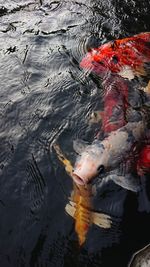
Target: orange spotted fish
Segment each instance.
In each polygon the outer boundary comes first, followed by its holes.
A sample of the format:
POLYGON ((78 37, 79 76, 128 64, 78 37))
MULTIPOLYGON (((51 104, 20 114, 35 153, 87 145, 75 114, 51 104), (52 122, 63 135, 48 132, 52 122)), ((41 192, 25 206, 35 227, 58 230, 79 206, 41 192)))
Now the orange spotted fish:
MULTIPOLYGON (((70 202, 66 205, 65 209, 67 213, 75 219, 75 230, 77 234, 80 246, 85 242, 88 231, 91 224, 93 223, 102 228, 106 229, 111 227, 111 217, 108 215, 101 213, 94 212, 92 209, 92 187, 91 185, 83 186, 77 186, 74 182, 73 184, 74 189, 72 193, 70 202)), ((69 160, 67 160, 65 156, 63 154, 58 145, 54 144, 54 148, 60 161, 62 162, 65 167, 66 171, 69 175, 72 178, 72 174, 73 168, 69 160)))

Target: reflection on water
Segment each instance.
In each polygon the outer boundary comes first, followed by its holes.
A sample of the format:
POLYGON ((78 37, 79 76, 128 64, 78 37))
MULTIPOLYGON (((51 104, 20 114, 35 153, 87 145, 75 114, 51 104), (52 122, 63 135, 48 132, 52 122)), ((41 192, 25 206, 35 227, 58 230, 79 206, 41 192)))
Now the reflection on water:
MULTIPOLYGON (((75 157, 72 145, 74 139, 79 138, 91 141, 100 128, 87 122, 93 110, 98 110, 101 106, 101 100, 99 96, 103 94, 101 83, 93 76, 85 75, 79 67, 79 63, 89 48, 99 45, 109 40, 127 36, 144 31, 149 31, 149 13, 150 7, 148 1, 85 1, 81 0, 75 1, 17 0, 13 1, 7 0, 2 0, 0 4, 0 78, 1 82, 0 101, 0 142, 1 146, 0 153, 0 211, 1 215, 0 230, 0 261, 2 267, 31 266, 101 266, 109 266, 110 261, 116 266, 125 267, 131 257, 132 253, 149 242, 149 216, 142 203, 141 212, 138 211, 139 204, 135 195, 120 188, 112 183, 102 189, 95 200, 95 207, 114 216, 122 218, 122 223, 111 231, 92 226, 88 234, 87 240, 81 251, 76 244, 76 235, 74 229, 73 219, 65 214, 64 209, 72 188, 72 182, 51 150, 52 144, 57 140, 61 146, 62 150, 66 152, 70 160, 74 161, 75 157)), ((143 189, 145 200, 148 200, 143 189)))

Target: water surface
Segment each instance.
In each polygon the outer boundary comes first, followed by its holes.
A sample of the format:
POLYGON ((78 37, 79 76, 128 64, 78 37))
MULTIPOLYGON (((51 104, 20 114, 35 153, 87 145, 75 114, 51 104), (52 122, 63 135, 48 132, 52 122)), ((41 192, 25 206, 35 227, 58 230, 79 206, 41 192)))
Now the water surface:
POLYGON ((92 111, 101 107, 101 100, 102 86, 95 78, 84 74, 79 67, 79 63, 89 48, 97 46, 113 39, 129 36, 144 31, 150 31, 150 23, 149 19, 150 5, 149 1, 117 1, 113 0, 99 1, 94 0, 60 1, 1 0, 0 7, 0 78, 1 82, 0 101, 0 206, 0 266, 5 267, 38 266, 42 267, 81 266, 105 267, 114 266, 122 267, 126 266, 132 254, 150 241, 149 227, 150 219, 148 207, 149 203, 146 191, 139 197, 111 183, 98 194, 95 203, 100 210, 121 219, 121 223, 111 230, 105 230, 95 226, 91 226, 86 242, 80 250, 77 244, 77 237, 74 231, 73 219, 66 214, 64 210, 72 189, 72 182, 59 162, 52 148, 54 142, 59 143, 62 149, 73 162, 75 158, 72 142, 77 137, 91 142, 98 131, 98 126, 89 125, 88 118, 92 111))

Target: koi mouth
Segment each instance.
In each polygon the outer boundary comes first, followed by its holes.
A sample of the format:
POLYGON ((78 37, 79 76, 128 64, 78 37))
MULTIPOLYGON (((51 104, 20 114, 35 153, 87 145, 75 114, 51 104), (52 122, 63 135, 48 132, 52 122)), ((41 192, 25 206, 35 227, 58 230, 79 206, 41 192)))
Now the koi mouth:
POLYGON ((73 173, 73 179, 76 184, 80 185, 84 185, 88 183, 88 181, 78 176, 77 174, 73 173))

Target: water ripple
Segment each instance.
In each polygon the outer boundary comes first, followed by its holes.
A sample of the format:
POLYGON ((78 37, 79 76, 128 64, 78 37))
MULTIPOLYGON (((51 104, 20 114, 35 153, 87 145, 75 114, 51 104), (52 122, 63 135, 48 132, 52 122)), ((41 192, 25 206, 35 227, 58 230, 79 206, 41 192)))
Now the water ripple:
MULTIPOLYGON (((124 37, 140 31, 149 31, 150 26, 149 19, 149 5, 148 1, 90 0, 59 0, 17 0, 13 1, 7 0, 1 0, 0 9, 0 70, 1 89, 0 102, 0 127, 1 131, 0 172, 1 177, 0 181, 1 193, 0 207, 1 217, 1 233, 0 243, 1 251, 0 258, 2 266, 10 267, 19 266, 89 266, 108 266, 106 258, 112 259, 112 265, 124 267, 127 259, 124 249, 131 254, 132 246, 131 241, 137 239, 137 233, 134 229, 136 225, 141 229, 141 221, 143 221, 145 232, 149 229, 149 219, 143 213, 143 205, 138 206, 141 211, 137 211, 137 204, 132 195, 128 200, 129 195, 113 184, 109 184, 98 191, 98 198, 94 200, 95 208, 101 211, 105 211, 116 218, 121 218, 121 222, 124 226, 125 236, 121 227, 121 235, 119 222, 113 225, 112 231, 108 232, 92 226, 89 234, 87 243, 79 250, 76 243, 77 238, 74 229, 73 220, 64 213, 64 208, 72 187, 72 182, 66 174, 64 169, 57 160, 52 149, 53 144, 58 142, 70 160, 74 161, 76 156, 72 144, 74 139, 79 138, 91 142, 100 130, 101 124, 93 125, 89 124, 89 117, 93 111, 102 109, 102 103, 103 91, 101 81, 89 71, 85 73, 80 67, 80 61, 89 50, 115 38, 124 37), (121 252, 123 256, 120 263, 118 257, 121 252), (132 209, 136 214, 135 219, 132 213, 132 209), (124 241, 128 240, 128 246, 124 241), (63 187, 63 192, 59 186, 63 187), (134 226, 130 227, 131 222, 134 226)), ((139 244, 149 235, 141 231, 139 244)), ((131 104, 135 104, 135 97, 131 97, 131 104)), ((144 186, 139 201, 145 193, 144 186)), ((145 199, 147 208, 149 202, 145 199)))

